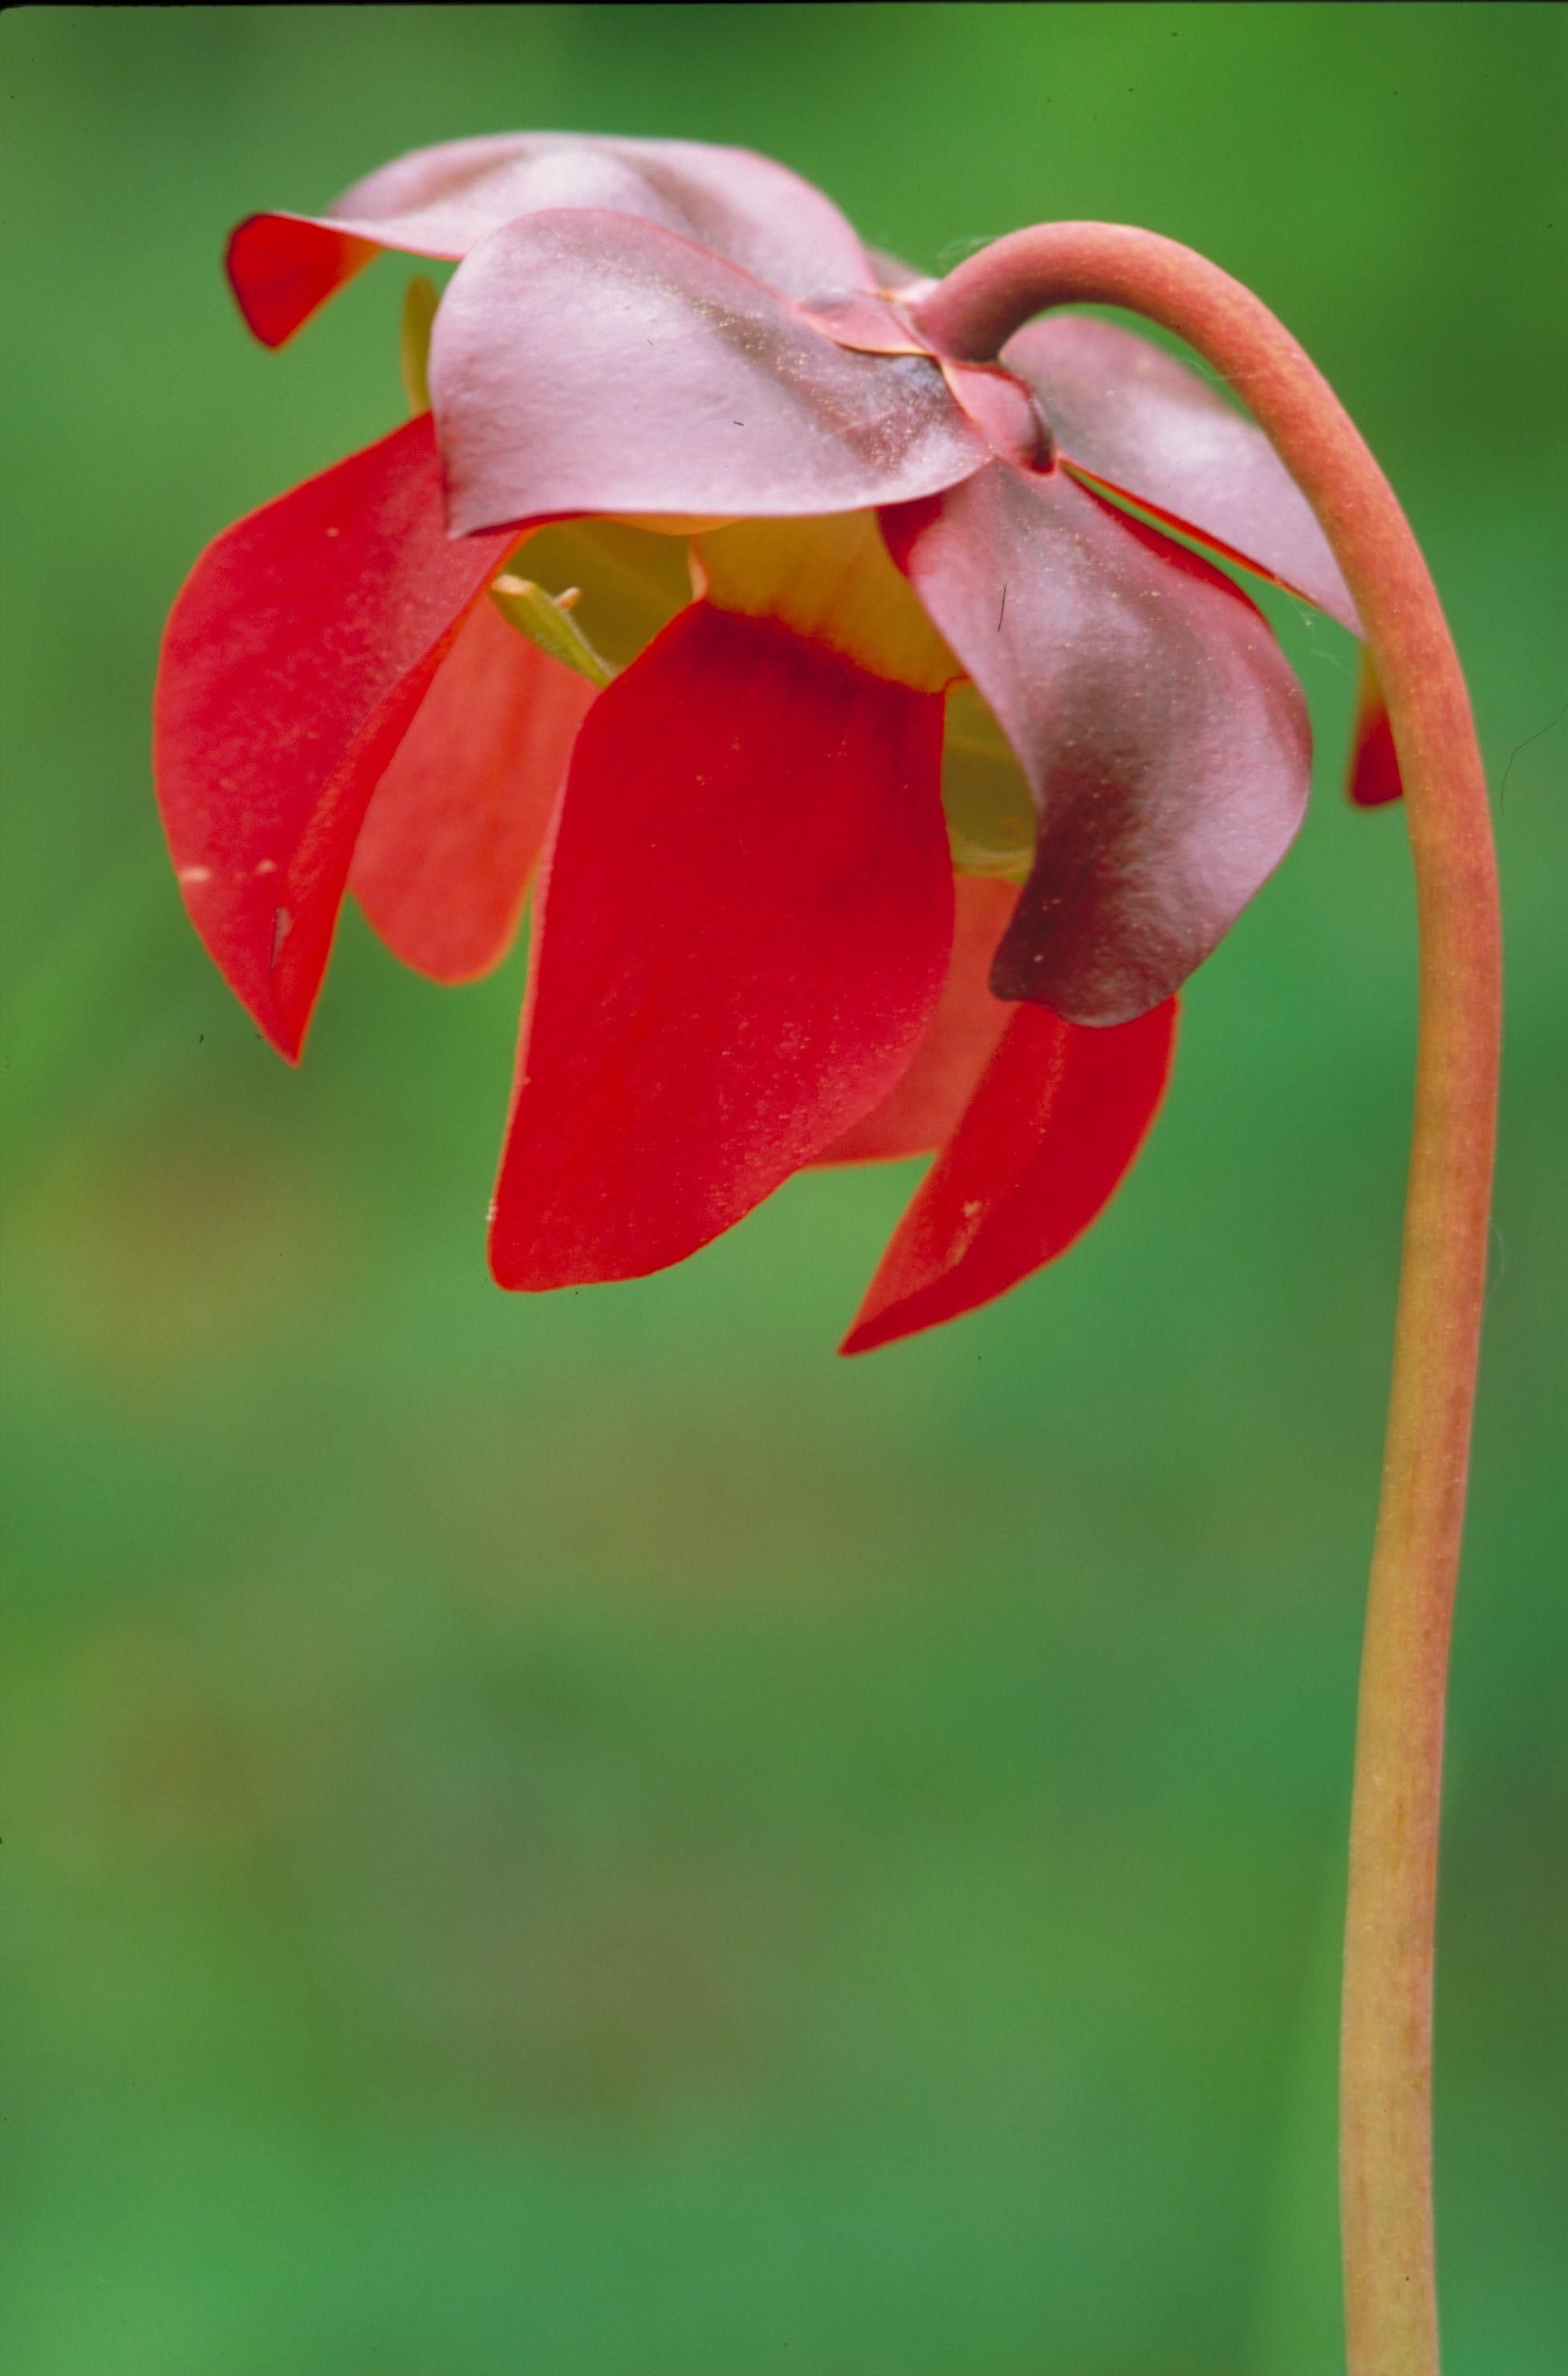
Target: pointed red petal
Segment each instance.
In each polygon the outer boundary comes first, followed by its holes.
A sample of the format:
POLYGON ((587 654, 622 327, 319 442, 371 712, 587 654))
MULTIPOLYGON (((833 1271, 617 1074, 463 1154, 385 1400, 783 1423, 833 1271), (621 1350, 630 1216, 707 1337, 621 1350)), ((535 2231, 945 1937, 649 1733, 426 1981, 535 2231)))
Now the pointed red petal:
POLYGON ((1104 1030, 1081 1029, 1038 1007, 1019 1006, 955 1135, 932 1169, 896 1231, 841 1351, 860 1353, 956 1316, 1002 1294, 1065 1250, 1098 1218, 1134 1161, 1164 1095, 1173 1050, 1176 1002, 1171 1001, 1133 1022, 1104 1030))
POLYGON ((1033 999, 1077 1023, 1122 1023, 1160 1003, 1207 956, 1289 848, 1301 823, 1310 785, 1311 732, 1301 690, 1264 619, 1230 581, 1199 556, 1097 497, 1061 470, 1038 475, 994 463, 937 501, 883 516, 890 549, 1000 722, 1029 782, 1040 821, 1035 864, 992 975, 1000 996, 1033 999))
POLYGON ((452 279, 435 320, 429 373, 456 532, 568 513, 779 517, 849 511, 935 492, 979 468, 988 450, 927 358, 854 353, 813 326, 800 308, 724 259, 660 226, 623 215, 588 211, 540 213, 505 225, 472 250, 452 279))
POLYGON ((1403 788, 1389 716, 1369 652, 1362 651, 1347 788, 1352 804, 1369 808, 1387 804, 1402 797, 1403 788))
POLYGON ((1036 390, 1065 460, 1074 468, 1224 554, 1314 603, 1358 636, 1361 631, 1352 598, 1314 516, 1263 433, 1204 379, 1146 339, 1116 324, 1083 315, 1055 313, 1025 327, 1007 343, 1004 361, 1036 390))
POLYGON ((321 219, 271 212, 249 217, 232 236, 227 267, 245 321, 264 344, 278 347, 346 279, 385 248, 455 259, 503 223, 546 208, 589 208, 641 217, 698 242, 792 298, 873 285, 876 274, 849 223, 823 194, 781 165, 747 150, 678 140, 601 139, 567 135, 511 135, 450 142, 412 152, 354 184, 321 219))
POLYGON ((734 1222, 885 1095, 907 1064, 939 996, 952 938, 951 877, 939 793, 942 699, 873 677, 778 624, 696 605, 681 614, 596 702, 581 729, 544 872, 516 1097, 494 1206, 491 1265, 502 1286, 538 1289, 643 1275, 680 1260, 734 1222))
POLYGON ((472 608, 372 799, 353 855, 349 882, 374 927, 403 962, 445 983, 472 980, 500 962, 515 933, 528 885, 564 777, 576 736, 596 689, 510 628, 487 600, 472 608))
POLYGON ((501 535, 453 543, 445 533, 439 469, 429 416, 422 416, 228 529, 205 552, 177 599, 165 632, 155 702, 154 754, 159 800, 187 909, 216 963, 264 1032, 289 1057, 297 1055, 324 969, 352 850, 368 802, 469 607, 499 566, 512 540, 501 535))
POLYGON ((1018 898, 1018 885, 1004 881, 967 874, 956 878, 954 950, 940 1002, 905 1074, 886 1099, 814 1159, 819 1166, 894 1159, 933 1151, 951 1135, 1016 1007, 993 996, 988 984, 992 964, 1018 898))
POLYGON ((224 265, 246 327, 262 344, 279 349, 318 307, 381 252, 382 243, 343 223, 281 213, 259 213, 244 219, 229 236, 224 265))

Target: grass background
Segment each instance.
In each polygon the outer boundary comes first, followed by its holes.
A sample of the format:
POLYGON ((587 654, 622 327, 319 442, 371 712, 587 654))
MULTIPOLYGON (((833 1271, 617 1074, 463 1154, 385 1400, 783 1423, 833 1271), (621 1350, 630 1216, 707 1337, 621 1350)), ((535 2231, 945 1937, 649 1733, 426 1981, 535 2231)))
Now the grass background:
POLYGON ((1193 986, 1175 1093, 1146 1159, 1107 1221, 1057 1271, 932 1338, 836 1364, 836 1336, 908 1194, 914 1168, 805 1179, 683 1270, 629 1288, 510 1301, 488 1285, 481 1234, 505 1093, 520 967, 460 994, 403 976, 352 915, 303 1071, 291 1075, 256 1041, 181 920, 150 807, 148 697, 162 613, 200 544, 400 416, 389 260, 350 287, 294 349, 250 345, 218 269, 230 225, 256 207, 321 208, 348 180, 413 144, 518 126, 674 134, 752 144, 827 188, 864 233, 940 270, 972 244, 1052 216, 1146 222, 1210 253, 1261 292, 1342 391, 1406 500, 1470 671, 1493 787, 1510 922, 1509 1063, 1472 1523, 1455 1650, 1439 2016, 1439 2190, 1451 2376, 1538 2376, 1561 2346, 1564 13, 1548 6, 16 8, 0 21, 5 109, 6 1503, 12 1648, 5 1670, 9 2363, 18 2376, 1326 2376, 1339 2363, 1331 2135, 1335 1949, 1362 1577, 1378 1464, 1413 1045, 1409 871, 1398 815, 1352 816, 1337 797, 1351 647, 1286 607, 1281 625, 1313 702, 1320 797, 1298 850, 1193 986))

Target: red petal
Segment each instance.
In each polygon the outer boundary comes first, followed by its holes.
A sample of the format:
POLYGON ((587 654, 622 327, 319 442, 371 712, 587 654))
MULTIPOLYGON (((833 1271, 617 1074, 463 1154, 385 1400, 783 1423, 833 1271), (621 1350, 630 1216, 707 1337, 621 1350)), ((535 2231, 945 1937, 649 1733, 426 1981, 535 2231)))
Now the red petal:
POLYGON ((1016 1006, 994 997, 989 988, 990 968, 1019 896, 1016 884, 965 874, 956 878, 954 950, 941 999, 909 1066, 888 1097, 814 1159, 819 1166, 893 1159, 932 1152, 953 1133, 1016 1006))
POLYGON ((255 339, 276 350, 329 297, 381 252, 381 243, 338 223, 279 213, 261 213, 245 218, 230 235, 224 264, 244 321, 255 339))
POLYGON ((287 1056, 297 1055, 324 970, 350 857, 369 798, 409 725, 467 609, 499 566, 512 540, 503 535, 454 543, 445 533, 439 469, 429 417, 423 415, 225 530, 206 551, 178 597, 165 631, 155 704, 154 754, 160 805, 189 912, 216 963, 263 1030, 287 1056))
POLYGON ((1064 458, 1073 468, 1227 556, 1313 602, 1358 635, 1361 632, 1354 603, 1315 517, 1263 433, 1202 377, 1134 332, 1099 318, 1056 313, 1028 326, 1008 342, 1004 359, 1039 395, 1064 458))
POLYGON ((1158 1111, 1169 1077, 1177 1005, 1170 1000, 1149 1014, 1112 1029, 1083 1030, 1038 1007, 1019 1006, 955 1135, 932 1169, 899 1224, 841 1350, 856 1354, 950 1319, 1000 1295, 1065 1250, 1099 1216, 1128 1170, 1158 1111))
POLYGON ((655 515, 792 516, 849 511, 933 492, 970 473, 988 450, 948 393, 937 365, 920 356, 872 356, 846 350, 809 323, 801 310, 722 258, 659 226, 622 215, 588 211, 542 213, 506 225, 474 249, 453 278, 436 317, 429 371, 456 533, 526 518, 588 512, 655 515))
POLYGON ((1206 956, 1289 848, 1302 817, 1310 782, 1310 730, 1301 692, 1264 620, 1238 588, 1210 564, 1078 486, 1064 471, 1028 475, 995 462, 937 502, 885 516, 885 534, 932 618, 990 704, 1028 777, 1040 820, 1035 863, 992 977, 999 996, 1033 999, 1078 1023, 1123 1022, 1160 1003, 1206 956))
POLYGON ((279 212, 252 216, 238 227, 230 243, 228 270, 244 315, 255 335, 270 347, 281 344, 329 294, 383 248, 456 259, 503 223, 544 209, 591 208, 639 217, 692 238, 791 297, 874 285, 875 273, 851 226, 825 196, 789 170, 751 151, 678 140, 598 139, 567 135, 510 135, 451 142, 410 153, 353 184, 322 219, 279 212))
POLYGON ((487 600, 471 609, 372 800, 353 853, 349 883, 375 929, 405 963, 445 983, 469 980, 493 968, 508 948, 577 732, 596 689, 511 629, 487 600))
POLYGON ((502 1286, 538 1289, 643 1275, 680 1260, 734 1222, 884 1097, 904 1069, 938 999, 952 939, 951 878, 939 794, 942 699, 875 678, 777 624, 696 604, 680 615, 594 705, 580 732, 543 879, 516 1098, 494 1207, 491 1264, 502 1286))
POLYGON ((1370 808, 1384 805, 1402 798, 1403 789, 1392 729, 1380 684, 1369 653, 1362 648, 1348 782, 1348 795, 1354 805, 1370 808))

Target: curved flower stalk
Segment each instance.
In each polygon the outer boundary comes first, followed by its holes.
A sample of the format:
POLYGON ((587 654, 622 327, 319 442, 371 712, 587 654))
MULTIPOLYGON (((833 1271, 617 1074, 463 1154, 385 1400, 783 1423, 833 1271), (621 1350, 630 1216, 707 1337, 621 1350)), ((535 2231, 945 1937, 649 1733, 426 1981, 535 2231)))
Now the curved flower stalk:
MULTIPOLYGON (((866 1349, 994 1297, 1075 1241, 1113 1194, 1151 1123, 1169 1074, 1177 991, 1283 856, 1301 820, 1311 757, 1302 696, 1259 612, 1204 551, 1286 587, 1358 632, 1356 609, 1313 517, 1258 431, 1195 374, 1122 327, 1073 317, 1024 327, 999 361, 973 366, 916 324, 923 284, 871 255, 829 200, 764 158, 686 143, 519 135, 418 151, 354 185, 327 217, 253 216, 232 235, 228 268, 246 322, 274 346, 385 247, 457 260, 428 347, 433 410, 227 530, 200 560, 170 620, 157 700, 158 786, 182 887, 197 930, 264 1031, 291 1058, 301 1049, 346 887, 399 956, 443 981, 472 978, 504 954, 536 870, 538 916, 516 1090, 492 1217, 491 1265, 503 1285, 534 1289, 636 1276, 683 1258, 804 1166, 941 1151, 874 1278, 845 1349, 866 1349)), ((422 396, 430 303, 414 300, 413 386, 422 396)), ((1382 754, 1371 695, 1361 742, 1382 754)))
POLYGON ((230 276, 250 327, 273 346, 386 247, 457 263, 440 305, 416 291, 404 320, 414 420, 224 532, 201 558, 170 617, 156 705, 159 794, 185 902, 219 967, 279 1049, 299 1054, 347 889, 399 956, 442 981, 468 980, 499 960, 538 883, 519 1063, 492 1218, 491 1265, 503 1286, 534 1289, 643 1275, 706 1244, 802 1167, 937 1151, 845 1341, 856 1352, 958 1315, 1061 1253, 1098 1217, 1133 1161, 1164 1095, 1180 990, 1289 848, 1305 806, 1311 754, 1302 696, 1258 612, 1219 562, 1272 580, 1366 637, 1348 789, 1361 806, 1408 795, 1424 952, 1415 1143, 1384 1483, 1363 1669, 1346 1961, 1342 2185, 1351 2376, 1433 2376, 1437 2361, 1430 2185, 1431 1978, 1443 1705, 1479 1330, 1497 1059, 1498 928, 1488 815, 1463 681, 1426 571, 1394 496, 1324 380, 1255 297, 1173 242, 1109 225, 1052 225, 1001 241, 936 285, 872 255, 827 199, 766 159, 688 143, 513 135, 416 152, 353 186, 327 217, 252 216, 231 242, 230 276), (1253 415, 1145 339, 1059 304, 1120 304, 1185 337, 1253 415))
POLYGON ((921 327, 968 358, 984 358, 1047 305, 1110 302, 1140 311, 1184 338, 1240 391, 1324 526, 1369 629, 1354 781, 1363 801, 1388 798, 1397 774, 1407 789, 1420 939, 1420 1016, 1411 1164, 1383 1481, 1360 1678, 1345 1952, 1341 2057, 1341 2204, 1350 2376, 1436 2376, 1438 2343, 1431 2163, 1432 1984, 1443 1726, 1452 1610, 1461 1541, 1485 1277, 1501 1028, 1501 936, 1490 804, 1465 683, 1431 576, 1392 489, 1321 373, 1258 298, 1176 242, 1126 227, 1087 223, 1044 226, 1006 238, 960 268, 921 307, 921 327))

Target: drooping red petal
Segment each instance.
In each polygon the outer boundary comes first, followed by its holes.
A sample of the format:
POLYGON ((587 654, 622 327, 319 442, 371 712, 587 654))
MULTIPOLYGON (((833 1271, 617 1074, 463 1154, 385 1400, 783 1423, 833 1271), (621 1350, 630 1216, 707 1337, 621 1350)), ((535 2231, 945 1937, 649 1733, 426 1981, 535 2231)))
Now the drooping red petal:
POLYGON ((573 743, 596 688, 510 628, 488 600, 471 609, 373 796, 353 852, 349 882, 375 930, 405 963, 444 983, 471 980, 500 962, 515 934, 529 881, 566 772, 573 743))
POLYGON ((310 219, 277 212, 255 214, 242 220, 229 237, 224 266, 246 326, 262 344, 276 350, 331 295, 382 252, 382 243, 327 219, 310 219))
POLYGON ((493 1212, 491 1265, 502 1286, 534 1289, 643 1275, 678 1261, 726 1229, 885 1096, 904 1069, 939 997, 952 939, 952 887, 939 793, 942 698, 877 679, 778 624, 694 604, 594 704, 580 732, 544 870, 517 1090, 493 1212))
POLYGON ((1018 898, 1018 886, 1004 880, 962 874, 955 882, 956 906, 953 953, 941 999, 906 1071, 888 1097, 814 1159, 822 1166, 894 1159, 933 1151, 951 1135, 1016 1007, 993 996, 988 984, 992 963, 1018 898))
POLYGON ((937 501, 883 516, 890 549, 1000 722, 1028 778, 1040 821, 1035 862, 991 978, 1001 997, 1035 1000, 1075 1022, 1105 1026, 1128 1020, 1165 1000, 1212 950, 1288 849, 1301 821, 1310 783, 1311 735, 1303 696, 1265 621, 1231 581, 1198 556, 1093 494, 1063 470, 1029 475, 995 462, 937 501))
POLYGON ((1026 327, 1008 342, 1003 358, 1038 394, 1068 466, 1308 600, 1357 634, 1361 632, 1354 602, 1315 517, 1263 433, 1198 374, 1136 333, 1097 317, 1054 313, 1026 327))
POLYGON ((160 808, 187 909, 216 963, 266 1035, 290 1058, 297 1055, 322 976, 355 841, 368 802, 469 608, 504 560, 511 538, 447 539, 431 420, 423 415, 231 527, 205 551, 177 599, 165 631, 155 702, 153 757, 160 808))
POLYGON ((544 209, 588 208, 640 217, 694 239, 791 298, 874 285, 875 272, 850 224, 823 194, 783 166, 748 150, 679 140, 644 140, 531 133, 448 142, 408 154, 356 183, 320 219, 277 212, 251 216, 231 239, 227 267, 245 321, 264 344, 278 347, 346 279, 386 248, 456 259, 503 223, 544 209))
POLYGON ((979 468, 988 451, 927 358, 854 353, 812 326, 801 309, 723 258, 659 225, 613 213, 544 212, 508 224, 477 245, 453 277, 435 321, 429 373, 456 532, 566 513, 781 517, 850 511, 934 492, 979 468))
POLYGON ((1381 686, 1369 652, 1362 648, 1347 788, 1352 804, 1369 808, 1386 804, 1402 798, 1403 789, 1392 730, 1381 686))
POLYGON ((841 1351, 862 1352, 952 1318, 998 1296, 1063 1252, 1097 1218, 1128 1170, 1162 1101, 1173 1051, 1176 1003, 1170 1000, 1147 1015, 1111 1029, 1081 1029, 1036 1006, 1018 1006, 954 1136, 932 1169, 896 1230, 841 1351))

